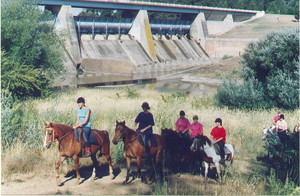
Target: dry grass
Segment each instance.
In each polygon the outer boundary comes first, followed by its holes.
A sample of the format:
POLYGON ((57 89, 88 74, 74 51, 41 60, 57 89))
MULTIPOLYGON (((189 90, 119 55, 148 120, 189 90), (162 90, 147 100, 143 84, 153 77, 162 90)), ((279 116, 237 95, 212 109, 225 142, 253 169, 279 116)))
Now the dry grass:
MULTIPOLYGON (((86 104, 92 111, 92 116, 93 128, 109 130, 111 140, 114 134, 115 120, 126 120, 126 124, 130 127, 133 127, 135 118, 140 111, 142 102, 147 101, 150 105, 156 124, 153 131, 160 134, 161 128, 175 128, 174 124, 179 115, 179 110, 185 110, 187 118, 191 120, 193 115, 197 114, 204 127, 204 134, 209 135, 211 130, 215 125, 214 120, 218 117, 223 118, 223 125, 227 132, 227 143, 233 144, 236 152, 236 157, 237 162, 232 167, 227 178, 225 186, 220 186, 211 181, 214 192, 203 192, 203 186, 197 187, 197 181, 198 177, 188 178, 186 183, 183 178, 167 185, 157 188, 156 193, 181 194, 220 194, 224 195, 231 194, 245 195, 256 194, 265 194, 265 185, 262 170, 253 171, 253 166, 257 165, 256 156, 265 154, 264 143, 261 139, 263 125, 271 125, 273 118, 276 114, 278 110, 274 109, 268 111, 264 110, 254 111, 229 110, 225 108, 220 108, 214 107, 212 98, 205 98, 195 97, 191 95, 165 93, 161 93, 156 91, 131 89, 134 95, 132 99, 128 97, 128 91, 119 89, 118 90, 110 89, 106 90, 100 89, 80 89, 57 94, 55 97, 42 100, 32 100, 25 103, 26 108, 31 111, 26 113, 34 116, 41 129, 43 129, 43 122, 54 122, 72 125, 76 119, 76 110, 77 108, 76 99, 81 96, 86 97, 86 104)), ((14 173, 34 172, 44 171, 53 172, 54 164, 57 157, 57 146, 51 147, 51 150, 42 150, 42 131, 41 132, 41 140, 35 149, 26 144, 18 142, 11 148, 2 146, 1 164, 2 166, 2 179, 8 179, 10 175, 14 173)), ((298 121, 298 111, 283 111, 290 129, 294 127, 298 121)), ((74 168, 72 162, 64 164, 60 172, 66 173, 74 168)), ((112 156, 115 160, 118 153, 122 155, 114 145, 111 145, 112 156)), ((80 161, 80 165, 90 165, 91 160, 80 161)))

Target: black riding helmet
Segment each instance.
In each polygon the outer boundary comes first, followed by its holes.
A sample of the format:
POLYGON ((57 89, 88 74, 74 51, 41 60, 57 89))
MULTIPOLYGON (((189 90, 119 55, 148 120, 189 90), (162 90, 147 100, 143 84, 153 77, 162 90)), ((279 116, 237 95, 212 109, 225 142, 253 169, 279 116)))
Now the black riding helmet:
POLYGON ((222 119, 221 118, 217 118, 215 121, 216 124, 217 122, 221 124, 222 126, 222 119))
POLYGON ((180 112, 180 116, 185 116, 185 113, 182 109, 180 112))
POLYGON ((85 105, 85 101, 83 97, 79 97, 77 100, 77 103, 84 103, 85 105))
POLYGON ((146 102, 144 102, 141 107, 143 108, 147 108, 145 109, 150 110, 149 104, 146 102))

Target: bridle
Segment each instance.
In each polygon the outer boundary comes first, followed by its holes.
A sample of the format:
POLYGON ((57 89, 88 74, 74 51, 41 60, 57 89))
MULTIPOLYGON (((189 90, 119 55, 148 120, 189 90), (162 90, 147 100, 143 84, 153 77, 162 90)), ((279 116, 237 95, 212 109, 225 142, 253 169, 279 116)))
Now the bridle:
MULTIPOLYGON (((55 142, 56 139, 58 135, 57 131, 53 128, 46 128, 46 131, 52 131, 52 141, 50 142, 55 142)), ((71 133, 74 131, 72 130, 70 131, 59 139, 58 138, 58 142, 61 142, 62 140, 63 139, 71 133)))
MULTIPOLYGON (((126 128, 125 125, 120 125, 123 127, 122 130, 119 131, 122 133, 121 137, 122 135, 122 139, 125 143, 124 136, 124 132, 126 131, 125 128, 126 128)), ((131 140, 129 140, 128 144, 133 142, 134 141, 138 139, 138 137, 135 138, 131 140)))

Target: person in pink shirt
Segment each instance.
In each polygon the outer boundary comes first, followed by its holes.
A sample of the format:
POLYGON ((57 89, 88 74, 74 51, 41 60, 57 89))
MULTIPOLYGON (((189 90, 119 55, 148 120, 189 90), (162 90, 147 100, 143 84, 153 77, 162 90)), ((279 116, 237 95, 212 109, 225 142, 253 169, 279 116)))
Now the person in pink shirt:
POLYGON ((182 109, 180 112, 180 119, 179 117, 175 124, 176 126, 176 132, 181 136, 188 142, 192 141, 191 140, 189 134, 190 123, 188 119, 186 118, 185 117, 185 113, 182 109))
POLYGON ((202 124, 198 122, 198 117, 199 116, 195 115, 193 117, 193 122, 190 126, 190 136, 192 140, 198 136, 203 135, 203 126, 202 124))
POLYGON ((281 113, 280 118, 277 122, 276 125, 276 131, 282 143, 285 143, 286 142, 287 134, 286 136, 287 125, 286 121, 284 119, 284 115, 282 114, 281 113))

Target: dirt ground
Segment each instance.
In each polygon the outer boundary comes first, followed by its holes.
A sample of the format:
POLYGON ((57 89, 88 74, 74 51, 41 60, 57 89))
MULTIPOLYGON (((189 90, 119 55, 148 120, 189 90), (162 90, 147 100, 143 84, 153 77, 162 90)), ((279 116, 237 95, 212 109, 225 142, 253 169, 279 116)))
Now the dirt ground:
MULTIPOLYGON (((116 167, 115 169, 117 176, 113 180, 108 173, 108 165, 102 164, 96 172, 96 179, 93 181, 92 172, 92 165, 80 167, 81 183, 78 185, 74 169, 66 172, 60 171, 61 175, 60 177, 62 185, 57 187, 54 169, 54 165, 52 171, 38 171, 25 174, 14 174, 8 179, 2 180, 1 187, 2 195, 59 195, 63 194, 70 195, 129 195, 134 194, 141 195, 164 194, 167 190, 169 194, 186 194, 187 192, 191 192, 197 195, 201 194, 208 195, 215 194, 225 186, 224 184, 220 184, 216 181, 214 168, 208 172, 210 177, 208 180, 207 187, 205 190, 204 182, 204 178, 202 174, 193 175, 188 173, 181 174, 181 175, 169 173, 166 169, 164 171, 165 185, 163 190, 159 190, 156 181, 150 184, 139 178, 133 180, 128 184, 124 185, 123 182, 125 180, 126 172, 125 167, 120 168, 116 167)), ((240 160, 236 160, 232 166, 232 169, 238 169, 240 173, 249 174, 254 171, 253 168, 264 170, 264 167, 259 163, 253 163, 240 160)), ((134 163, 132 168, 134 176, 136 173, 136 167, 134 163)), ((144 170, 142 170, 144 176, 146 175, 144 170)))

